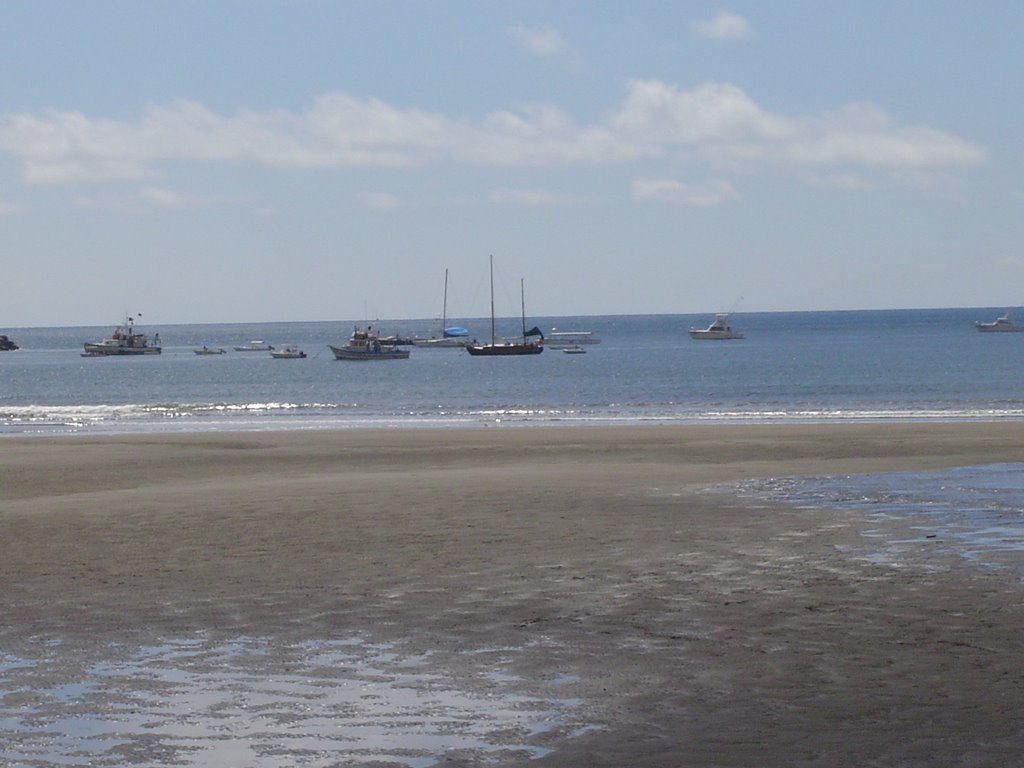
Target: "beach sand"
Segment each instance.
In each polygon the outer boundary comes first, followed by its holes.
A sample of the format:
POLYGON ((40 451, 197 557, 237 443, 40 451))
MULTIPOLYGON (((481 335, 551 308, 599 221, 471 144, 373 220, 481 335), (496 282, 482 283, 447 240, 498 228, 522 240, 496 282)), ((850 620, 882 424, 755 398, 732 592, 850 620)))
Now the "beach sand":
MULTIPOLYGON (((78 659, 110 657, 119 648, 154 645, 172 638, 263 638, 270 648, 357 637, 429 659, 424 664, 462 686, 482 687, 496 655, 523 695, 549 696, 554 683, 572 705, 558 724, 530 738, 545 749, 531 764, 550 766, 1008 766, 1024 760, 1024 590, 1014 570, 981 570, 924 539, 892 563, 857 556, 866 530, 883 524, 848 512, 766 506, 707 489, 714 484, 759 477, 927 469, 1024 460, 1024 423, 903 424, 495 428, 3 438, 0 446, 0 654, 32 659, 45 647, 78 659)), ((448 754, 445 766, 485 764, 484 753, 448 754)), ((522 765, 523 757, 495 753, 493 765, 522 765)), ((124 763, 162 764, 142 751, 124 763)), ((889 536, 909 536, 899 521, 891 521, 889 536)))

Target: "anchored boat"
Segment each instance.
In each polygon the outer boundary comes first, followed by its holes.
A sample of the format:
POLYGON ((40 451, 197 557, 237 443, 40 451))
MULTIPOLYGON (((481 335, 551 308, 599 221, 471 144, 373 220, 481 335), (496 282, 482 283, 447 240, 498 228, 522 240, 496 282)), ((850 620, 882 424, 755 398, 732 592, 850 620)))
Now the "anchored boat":
POLYGON ((149 340, 148 336, 136 330, 133 317, 127 316, 123 324, 116 327, 111 336, 100 341, 84 343, 83 357, 115 356, 127 355, 134 356, 139 355, 160 354, 162 350, 159 333, 155 334, 153 340, 149 340))

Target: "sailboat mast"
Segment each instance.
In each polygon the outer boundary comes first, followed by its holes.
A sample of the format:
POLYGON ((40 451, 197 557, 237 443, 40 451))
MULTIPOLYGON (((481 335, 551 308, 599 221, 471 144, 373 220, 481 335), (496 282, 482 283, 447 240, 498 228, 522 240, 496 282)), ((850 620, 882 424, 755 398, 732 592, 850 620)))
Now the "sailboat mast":
POLYGON ((525 317, 525 295, 524 280, 525 279, 521 278, 521 301, 522 323, 522 335, 524 344, 526 340, 525 317))
POLYGON ((490 290, 491 312, 491 341, 492 347, 495 343, 495 322, 494 299, 493 272, 493 253, 490 256, 490 290))
POLYGON ((448 283, 448 270, 446 267, 445 273, 445 277, 443 299, 443 306, 441 330, 441 337, 444 338, 444 331, 446 324, 447 287, 448 283))

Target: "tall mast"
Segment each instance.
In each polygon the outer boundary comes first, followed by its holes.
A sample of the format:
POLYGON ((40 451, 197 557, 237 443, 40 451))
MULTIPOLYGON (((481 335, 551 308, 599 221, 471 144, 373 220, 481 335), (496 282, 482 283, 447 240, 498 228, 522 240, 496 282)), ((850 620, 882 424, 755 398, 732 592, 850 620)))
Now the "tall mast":
POLYGON ((525 279, 521 278, 521 300, 522 322, 522 336, 524 344, 526 339, 525 332, 525 297, 524 280, 525 279))
POLYGON ((490 283, 491 305, 491 343, 493 347, 495 343, 495 323, 494 300, 493 273, 493 253, 490 256, 490 283))
POLYGON ((447 296, 448 274, 448 270, 446 267, 445 273, 445 277, 443 299, 443 307, 441 331, 441 337, 444 338, 444 331, 446 324, 446 312, 447 296))

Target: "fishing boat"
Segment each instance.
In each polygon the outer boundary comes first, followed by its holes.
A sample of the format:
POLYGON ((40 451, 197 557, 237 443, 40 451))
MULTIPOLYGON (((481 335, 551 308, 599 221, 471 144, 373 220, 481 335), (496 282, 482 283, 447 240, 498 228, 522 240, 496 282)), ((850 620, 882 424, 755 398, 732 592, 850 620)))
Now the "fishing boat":
POLYGON ((706 328, 702 329, 694 328, 689 329, 689 334, 691 338, 699 340, 717 340, 744 339, 743 333, 733 330, 729 322, 729 313, 720 313, 715 315, 715 320, 706 328))
POLYGON ((283 347, 276 349, 270 351, 270 356, 275 359, 301 359, 306 358, 306 353, 294 345, 287 345, 283 347))
POLYGON ((222 355, 227 352, 221 347, 210 347, 204 344, 202 347, 194 350, 194 354, 203 356, 210 355, 222 355))
POLYGON ((490 344, 468 343, 465 348, 471 356, 511 356, 540 354, 543 350, 544 336, 537 326, 527 331, 525 320, 525 297, 524 284, 521 279, 522 331, 521 341, 514 341, 506 339, 498 340, 495 334, 494 292, 493 267, 493 255, 490 259, 491 326, 491 340, 490 344), (527 340, 534 336, 539 336, 539 341, 527 340))
POLYGON ((443 308, 440 327, 441 335, 427 338, 416 338, 412 340, 413 345, 421 347, 442 348, 462 347, 466 345, 469 335, 468 330, 460 326, 447 326, 446 322, 448 277, 448 271, 446 268, 445 273, 443 300, 443 308))
POLYGON ((100 341, 84 343, 83 357, 130 356, 160 354, 162 350, 159 334, 155 334, 152 341, 144 334, 137 331, 134 325, 134 317, 126 316, 125 321, 114 329, 111 336, 100 341))
POLYGON ((232 347, 234 350, 240 352, 265 352, 273 350, 273 346, 268 344, 262 340, 253 340, 246 344, 232 347))
POLYGON ((975 328, 980 332, 1019 332, 1024 331, 1024 325, 1018 324, 1012 319, 1012 314, 1008 311, 991 322, 985 322, 979 321, 975 322, 975 328))
POLYGON ((400 349, 395 343, 388 343, 388 339, 381 339, 371 325, 364 331, 357 325, 345 346, 339 347, 328 345, 337 360, 365 360, 369 361, 378 360, 405 359, 409 357, 410 353, 408 349, 400 349))

